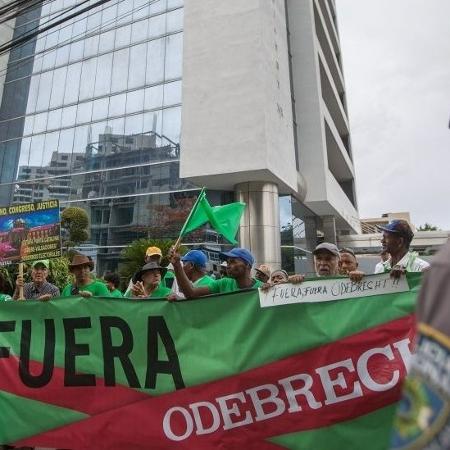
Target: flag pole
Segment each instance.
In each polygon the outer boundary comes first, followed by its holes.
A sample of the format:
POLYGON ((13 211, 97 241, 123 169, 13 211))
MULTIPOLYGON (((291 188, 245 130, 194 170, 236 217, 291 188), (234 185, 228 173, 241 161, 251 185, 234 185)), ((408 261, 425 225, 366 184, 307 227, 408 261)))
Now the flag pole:
POLYGON ((23 272, 24 264, 25 263, 21 262, 19 264, 19 276, 21 277, 22 281, 22 286, 19 287, 19 291, 18 300, 25 300, 24 296, 23 277, 23 272))
POLYGON ((179 236, 176 242, 175 241, 174 249, 177 250, 180 246, 183 235, 186 225, 189 221, 199 202, 206 189, 207 188, 203 187, 196 200, 196 201, 191 209, 191 210, 179 234, 179 236))

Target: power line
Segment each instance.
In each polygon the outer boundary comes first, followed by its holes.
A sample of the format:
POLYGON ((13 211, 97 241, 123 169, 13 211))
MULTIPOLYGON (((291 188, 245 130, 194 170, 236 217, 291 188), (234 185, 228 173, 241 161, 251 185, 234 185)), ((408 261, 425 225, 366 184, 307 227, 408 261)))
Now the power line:
POLYGON ((25 4, 28 2, 25 0, 14 0, 14 1, 4 4, 0 7, 0 16, 8 13, 18 8, 20 5, 25 4))
MULTIPOLYGON (((84 4, 89 2, 91 0, 83 0, 82 2, 71 7, 66 9, 60 13, 46 21, 46 22, 41 23, 37 26, 29 30, 25 33, 22 33, 22 34, 15 37, 14 40, 9 41, 10 43, 21 38, 29 35, 29 33, 38 30, 43 26, 50 23, 56 19, 57 18, 63 16, 69 12, 70 11, 75 9, 84 4)), ((19 46, 23 45, 25 44, 19 44, 21 45, 19 46)))
POLYGON ((0 24, 4 23, 13 19, 27 12, 29 12, 41 7, 45 4, 51 3, 56 0, 36 0, 30 3, 30 0, 20 0, 12 3, 16 4, 12 6, 9 4, 0 9, 0 24), (1 18, 1 17, 10 12, 11 11, 15 11, 10 15, 5 18, 1 18), (23 4, 26 6, 23 8, 19 8, 23 4))
POLYGON ((43 28, 27 34, 21 38, 15 39, 1 46, 0 47, 0 55, 4 54, 8 52, 12 49, 22 44, 27 42, 40 34, 53 28, 63 23, 88 11, 104 4, 112 0, 99 0, 94 4, 82 9, 47 26, 43 28))
MULTIPOLYGON (((36 60, 36 57, 43 58, 46 54, 70 44, 78 40, 83 36, 85 39, 110 30, 114 28, 104 30, 104 28, 111 24, 145 8, 150 5, 156 3, 161 0, 150 0, 149 2, 137 8, 133 8, 129 11, 115 18, 100 24, 87 32, 82 32, 65 40, 55 45, 28 56, 17 62, 14 61, 10 62, 10 66, 17 69, 27 64, 30 59, 36 60)), ((61 28, 62 29, 84 20, 84 18, 81 18, 61 28)), ((5 75, 10 67, 8 67, 0 71, 0 76, 5 75)), ((116 3, 118 5, 127 0, 120 0, 116 3)), ((45 37, 57 31, 53 31, 43 36, 45 37)))

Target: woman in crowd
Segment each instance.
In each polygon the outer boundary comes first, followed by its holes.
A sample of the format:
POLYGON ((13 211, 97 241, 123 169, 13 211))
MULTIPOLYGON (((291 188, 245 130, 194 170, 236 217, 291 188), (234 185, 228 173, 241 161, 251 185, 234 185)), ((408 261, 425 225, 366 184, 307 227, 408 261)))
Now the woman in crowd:
POLYGON ((131 288, 131 295, 128 294, 128 296, 140 298, 165 298, 171 293, 170 289, 161 285, 161 280, 165 276, 167 269, 160 266, 156 261, 150 261, 149 263, 145 264, 135 277, 136 281, 131 288))

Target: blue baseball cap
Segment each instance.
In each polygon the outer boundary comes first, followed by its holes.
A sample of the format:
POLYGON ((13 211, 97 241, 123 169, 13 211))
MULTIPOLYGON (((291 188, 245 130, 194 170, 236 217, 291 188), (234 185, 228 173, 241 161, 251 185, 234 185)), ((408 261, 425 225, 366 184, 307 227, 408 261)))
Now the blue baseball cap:
POLYGON ((239 258, 243 260, 244 262, 250 266, 253 266, 254 262, 254 258, 252 254, 247 250, 243 248, 234 248, 228 252, 221 252, 219 255, 220 259, 225 260, 229 258, 239 258))
POLYGON ((187 253, 181 258, 181 261, 186 262, 190 262, 194 264, 203 268, 205 268, 207 263, 207 257, 204 252, 203 252, 199 250, 192 250, 187 253))
POLYGON ((381 231, 385 231, 391 233, 393 233, 397 235, 406 237, 409 241, 413 239, 414 234, 409 224, 406 220, 398 219, 397 220, 393 220, 384 226, 376 226, 381 231))

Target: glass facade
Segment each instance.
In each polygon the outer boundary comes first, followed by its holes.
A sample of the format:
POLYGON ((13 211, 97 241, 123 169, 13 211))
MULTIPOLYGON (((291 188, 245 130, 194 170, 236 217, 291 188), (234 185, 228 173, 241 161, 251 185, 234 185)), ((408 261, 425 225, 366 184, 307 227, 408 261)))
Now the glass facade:
MULTIPOLYGON (((37 201, 47 198, 59 199, 63 207, 73 205, 85 207, 91 219, 91 243, 99 246, 98 253, 99 272, 116 268, 120 247, 139 237, 176 237, 198 188, 179 178, 183 36, 183 0, 113 0, 51 30, 11 52, 0 116, 0 205, 37 201)), ((21 16, 16 22, 15 37, 47 22, 75 4, 74 0, 53 0, 21 16)))

